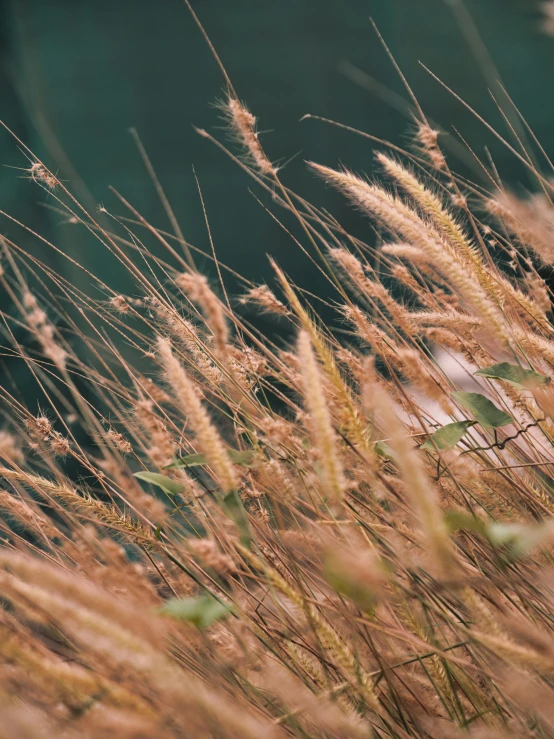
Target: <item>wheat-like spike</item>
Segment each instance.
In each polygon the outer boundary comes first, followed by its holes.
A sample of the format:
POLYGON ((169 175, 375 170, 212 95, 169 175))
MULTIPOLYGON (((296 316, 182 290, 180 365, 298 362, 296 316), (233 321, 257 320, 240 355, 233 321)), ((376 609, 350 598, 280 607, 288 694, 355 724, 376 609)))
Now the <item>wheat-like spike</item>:
POLYGON ((106 504, 86 493, 80 494, 74 489, 65 483, 59 483, 37 475, 5 467, 0 467, 0 476, 10 480, 15 480, 38 492, 52 497, 64 503, 72 510, 79 515, 91 518, 107 525, 122 533, 127 535, 138 543, 157 547, 158 543, 153 534, 148 528, 124 515, 114 506, 106 504))
POLYGON ((456 221, 452 215, 445 207, 441 199, 430 190, 409 170, 398 161, 382 153, 377 153, 377 159, 387 174, 395 180, 416 202, 433 221, 438 230, 450 246, 452 254, 462 262, 476 266, 480 265, 481 261, 476 249, 470 242, 462 228, 456 221))
POLYGON ((309 336, 312 344, 322 364, 323 370, 331 383, 344 410, 348 421, 347 426, 344 430, 347 435, 363 454, 368 450, 366 430, 362 422, 356 402, 340 371, 332 350, 329 344, 318 329, 299 299, 283 272, 273 263, 276 274, 294 313, 298 318, 303 329, 309 336))
POLYGON ((484 290, 475 283, 460 264, 452 260, 447 247, 438 233, 421 219, 416 213, 400 200, 378 187, 370 184, 349 172, 339 172, 320 165, 310 165, 324 178, 346 194, 365 211, 377 217, 388 230, 399 233, 402 237, 424 250, 432 264, 464 301, 469 304, 495 337, 504 345, 510 346, 510 339, 504 319, 496 306, 484 290))
POLYGON ((298 351, 301 367, 304 400, 314 446, 317 452, 322 471, 321 479, 324 492, 329 501, 336 503, 340 502, 344 493, 345 481, 337 445, 337 440, 332 424, 324 393, 322 379, 313 351, 309 335, 305 331, 301 331, 298 341, 298 351))
POLYGON ((169 340, 158 336, 157 347, 166 376, 176 401, 183 411, 196 435, 197 442, 201 450, 206 456, 209 464, 216 476, 223 491, 228 492, 237 488, 238 483, 237 478, 220 437, 200 399, 196 386, 183 369, 181 364, 173 352, 169 340))

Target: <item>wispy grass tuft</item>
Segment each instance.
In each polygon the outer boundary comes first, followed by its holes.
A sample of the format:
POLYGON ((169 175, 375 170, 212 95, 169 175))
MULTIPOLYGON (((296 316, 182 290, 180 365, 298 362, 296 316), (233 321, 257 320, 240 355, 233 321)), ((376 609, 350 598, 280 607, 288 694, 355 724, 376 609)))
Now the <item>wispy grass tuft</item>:
POLYGON ((0 431, 0 735, 8 737, 249 738, 554 737, 554 389, 554 345, 550 296, 538 269, 554 262, 554 210, 547 189, 523 202, 496 185, 493 192, 452 175, 438 135, 425 123, 418 124, 412 152, 376 152, 383 175, 375 182, 325 163, 310 166, 368 217, 368 243, 351 236, 331 217, 284 186, 260 145, 254 117, 230 89, 223 108, 256 186, 271 191, 276 219, 281 208, 295 216, 300 259, 308 257, 328 278, 337 320, 326 324, 274 260, 275 285, 247 285, 238 296, 228 295, 217 263, 222 292, 182 260, 164 235, 130 208, 130 218, 114 216, 108 232, 34 156, 29 175, 63 213, 92 233, 129 270, 133 295, 122 295, 98 279, 104 299, 94 300, 12 242, 2 242, 4 257, 0 283, 14 305, 1 317, 2 351, 30 374, 41 408, 25 408, 15 383, 0 389, 4 426, 0 431), (275 319, 277 339, 263 336, 251 325, 249 311, 262 309, 275 319), (168 250, 157 258, 150 239, 168 250), (375 229, 391 240, 374 239, 375 229))

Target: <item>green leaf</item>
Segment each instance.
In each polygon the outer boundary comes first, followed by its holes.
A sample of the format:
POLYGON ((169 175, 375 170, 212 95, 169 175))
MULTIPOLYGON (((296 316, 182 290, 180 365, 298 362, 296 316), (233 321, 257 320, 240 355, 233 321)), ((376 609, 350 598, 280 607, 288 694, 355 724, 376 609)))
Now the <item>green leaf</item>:
POLYGON ((134 476, 139 479, 154 485, 162 489, 167 495, 178 495, 184 492, 185 488, 183 484, 179 483, 164 475, 158 473, 147 471, 134 473, 134 476))
MULTIPOLYGON (((230 461, 234 464, 250 468, 258 466, 258 462, 256 458, 256 452, 252 450, 231 450, 227 451, 230 461)), ((188 467, 204 466, 208 464, 206 456, 200 452, 182 457, 165 467, 165 469, 170 469, 188 467)))
POLYGON ((231 606, 222 603, 208 595, 202 595, 200 596, 180 599, 176 598, 168 601, 160 608, 160 612, 163 614, 179 620, 186 621, 201 629, 209 628, 214 623, 227 617, 232 610, 231 606))
POLYGON ((461 510, 449 510, 444 514, 444 519, 448 529, 452 532, 459 530, 468 530, 485 536, 487 532, 487 523, 481 519, 471 514, 461 510))
POLYGON ((497 547, 506 547, 512 559, 516 559, 524 556, 539 548, 552 540, 554 534, 551 522, 546 522, 532 525, 526 525, 514 523, 493 523, 488 526, 486 532, 490 542, 497 547))
POLYGON ((252 450, 232 450, 228 450, 228 455, 232 463, 238 465, 248 467, 254 467, 258 466, 257 453, 252 450))
POLYGON ((468 420, 450 423, 440 428, 432 434, 430 438, 425 443, 421 445, 421 449, 433 450, 437 449, 442 450, 446 450, 454 448, 467 432, 470 427, 475 425, 476 421, 466 421, 468 420))
POLYGON ((484 537, 494 546, 504 551, 510 559, 517 559, 550 542, 554 536, 554 528, 551 521, 546 521, 542 523, 527 525, 516 523, 500 523, 492 521, 486 521, 461 510, 446 511, 444 518, 449 531, 454 531, 462 529, 474 532, 484 537))
POLYGON ((483 395, 476 393, 458 391, 452 393, 452 397, 466 410, 473 415, 476 421, 482 426, 486 428, 498 428, 513 423, 513 419, 483 395))
POLYGON ((232 463, 234 464, 251 468, 258 466, 259 462, 256 452, 252 450, 228 450, 228 455, 232 463))
POLYGON ((497 546, 514 545, 525 536, 526 531, 526 527, 520 524, 508 523, 490 523, 486 529, 486 534, 493 545, 497 546))
POLYGON ((535 387, 539 385, 547 384, 551 382, 551 378, 529 369, 524 369, 517 365, 513 365, 506 362, 502 362, 480 370, 474 373, 475 375, 493 379, 497 379, 506 381, 518 387, 524 388, 535 387))
POLYGON ((182 457, 175 461, 165 466, 164 469, 171 469, 187 467, 205 466, 207 463, 206 456, 201 453, 195 453, 182 457))
POLYGON ((380 440, 375 443, 374 447, 378 456, 382 457, 386 459, 390 459, 394 460, 395 456, 395 451, 384 441, 380 440))
POLYGON ((232 491, 225 496, 222 502, 222 507, 226 514, 236 525, 239 531, 239 537, 242 544, 248 548, 251 546, 251 535, 250 526, 247 513, 244 507, 241 499, 237 491, 232 491))

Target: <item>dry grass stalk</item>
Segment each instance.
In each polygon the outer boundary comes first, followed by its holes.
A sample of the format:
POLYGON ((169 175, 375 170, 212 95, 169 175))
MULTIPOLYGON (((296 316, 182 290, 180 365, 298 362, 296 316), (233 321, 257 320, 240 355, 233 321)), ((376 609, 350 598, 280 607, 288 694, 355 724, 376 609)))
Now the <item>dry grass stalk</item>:
MULTIPOLYGON (((492 195, 494 223, 481 222, 489 196, 466 182, 478 209, 463 199, 438 144, 438 133, 420 122, 415 141, 433 177, 385 154, 378 159, 399 195, 353 174, 314 164, 319 172, 399 242, 381 246, 351 237, 331 218, 285 189, 259 143, 254 116, 231 92, 223 106, 257 184, 279 186, 276 202, 292 211, 336 291, 337 323, 325 325, 274 262, 278 288, 254 286, 241 298, 278 317, 284 341, 265 340, 233 308, 233 295, 222 302, 204 276, 140 251, 148 269, 139 273, 129 245, 97 224, 99 239, 127 266, 142 296, 95 302, 47 270, 40 276, 45 295, 31 294, 21 276, 41 268, 22 249, 10 248, 0 277, 16 308, 2 314, 4 343, 33 374, 42 409, 30 412, 7 386, 0 392, 7 430, 0 431, 0 672, 1 736, 16 739, 42 736, 205 739, 491 736, 543 737, 552 736, 554 572, 552 568, 554 437, 554 349, 548 295, 534 260, 551 261, 551 207, 544 196, 522 203, 512 196, 492 195), (80 341, 63 341, 39 305, 71 305, 86 321, 87 331, 60 307, 60 316, 80 341), (490 259, 481 235, 507 251, 516 280, 490 259), (21 324, 32 330, 34 349, 13 342, 21 324), (148 275, 168 275, 163 288, 148 275)), ((37 161, 28 176, 71 202, 70 218, 83 211, 67 187, 37 161)), ((148 233, 162 244, 165 237, 151 226, 148 233)))

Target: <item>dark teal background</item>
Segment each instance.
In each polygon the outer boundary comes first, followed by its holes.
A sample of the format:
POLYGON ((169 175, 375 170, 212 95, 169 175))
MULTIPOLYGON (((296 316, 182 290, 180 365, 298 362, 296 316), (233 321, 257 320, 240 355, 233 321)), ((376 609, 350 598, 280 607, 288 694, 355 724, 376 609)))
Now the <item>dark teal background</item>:
MULTIPOLYGON (((192 123, 223 137, 212 102, 221 94, 222 77, 183 2, 176 0, 4 0, 1 4, 0 116, 92 207, 100 201, 119 214, 124 212, 107 189, 112 184, 155 224, 166 229, 168 223, 127 129, 136 126, 173 206, 185 236, 196 245, 207 249, 207 237, 191 168, 194 163, 201 184, 217 250, 221 260, 256 282, 270 276, 265 254, 270 251, 295 280, 312 290, 323 289, 321 281, 292 243, 247 192, 253 182, 211 144, 194 133, 192 123)), ((259 119, 265 147, 272 158, 285 160, 298 153, 282 174, 283 181, 320 206, 327 207, 356 234, 371 238, 367 225, 343 201, 305 171, 304 158, 334 165, 341 162, 359 171, 371 171, 374 146, 368 141, 317 121, 298 122, 305 113, 324 115, 405 146, 410 117, 390 104, 390 94, 407 97, 369 22, 372 15, 409 79, 426 113, 449 132, 454 124, 481 157, 487 144, 503 177, 514 185, 530 183, 510 154, 417 64, 420 59, 505 134, 506 129, 487 92, 498 73, 482 65, 464 36, 459 4, 438 0, 197 0, 194 4, 239 93, 259 119), (354 82, 345 62, 370 75, 354 82), (388 92, 376 95, 373 79, 388 92)), ((540 2, 533 0, 468 0, 465 6, 475 22, 506 87, 549 152, 554 153, 554 103, 552 92, 554 41, 539 32, 540 2)), ((26 221, 104 279, 127 291, 131 289, 126 276, 82 230, 60 224, 64 220, 37 204, 49 199, 12 169, 3 168, 0 175, 0 207, 26 221)), ((86 280, 35 240, 3 220, 0 229, 86 289, 86 280)), ((10 136, 0 133, 0 163, 24 167, 24 159, 10 136)), ((452 164, 469 174, 468 164, 453 154, 452 164)))

